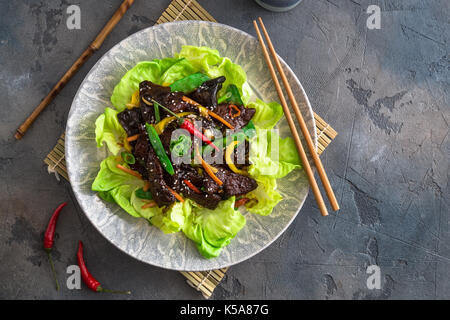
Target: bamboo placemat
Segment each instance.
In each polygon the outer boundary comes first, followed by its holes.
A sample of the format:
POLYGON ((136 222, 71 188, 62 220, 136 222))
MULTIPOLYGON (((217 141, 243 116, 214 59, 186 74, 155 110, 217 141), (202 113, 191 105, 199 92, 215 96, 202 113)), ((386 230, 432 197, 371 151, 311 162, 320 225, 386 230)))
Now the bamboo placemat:
MULTIPOLYGON (((217 22, 209 13, 194 0, 173 0, 157 21, 157 24, 179 20, 200 20, 217 22)), ((209 298, 216 287, 224 277, 228 268, 199 272, 181 272, 182 275, 186 277, 188 284, 202 293, 205 298, 209 298)), ((56 145, 44 160, 48 167, 48 173, 55 173, 57 180, 61 176, 68 180, 65 158, 64 141, 65 143, 65 134, 62 134, 56 145)), ((336 136, 337 132, 318 115, 314 113, 315 122, 318 135, 318 147, 317 151, 319 156, 329 144, 336 136)))

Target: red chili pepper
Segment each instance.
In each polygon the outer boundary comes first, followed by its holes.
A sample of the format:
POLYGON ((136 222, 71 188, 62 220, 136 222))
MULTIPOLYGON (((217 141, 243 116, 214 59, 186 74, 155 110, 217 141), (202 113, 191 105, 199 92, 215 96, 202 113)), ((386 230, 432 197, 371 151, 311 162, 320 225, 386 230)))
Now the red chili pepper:
POLYGON ((129 294, 132 292, 128 291, 119 291, 111 290, 103 288, 97 280, 91 275, 86 266, 85 263, 83 256, 83 244, 80 240, 78 249, 77 254, 78 265, 80 269, 82 278, 85 284, 92 290, 96 292, 105 292, 114 293, 129 294))
POLYGON ((250 199, 248 198, 240 198, 242 199, 238 199, 235 203, 235 208, 237 208, 241 206, 246 204, 250 199))
POLYGON ((60 213, 63 207, 67 205, 67 202, 64 202, 57 207, 53 213, 50 219, 46 230, 44 236, 44 248, 48 255, 48 257, 51 267, 53 275, 56 285, 56 289, 59 290, 59 285, 57 279, 55 270, 51 255, 51 250, 53 246, 54 241, 54 237, 56 226, 57 221, 60 213))
POLYGON ((193 134, 204 142, 212 146, 216 151, 220 151, 218 147, 205 136, 198 130, 195 128, 194 124, 189 121, 190 120, 184 119, 182 118, 160 103, 152 99, 152 103, 156 103, 169 113, 177 118, 180 124, 180 127, 187 130, 189 133, 193 134))
POLYGON ((219 151, 219 148, 205 136, 198 130, 195 127, 189 120, 185 119, 181 124, 180 127, 187 130, 189 132, 195 136, 199 138, 204 142, 211 146, 218 151, 219 151))
POLYGON ((240 116, 241 112, 239 108, 236 105, 232 104, 230 105, 229 106, 229 115, 231 118, 235 118, 239 116, 240 116), (232 111, 234 110, 235 112, 232 111))

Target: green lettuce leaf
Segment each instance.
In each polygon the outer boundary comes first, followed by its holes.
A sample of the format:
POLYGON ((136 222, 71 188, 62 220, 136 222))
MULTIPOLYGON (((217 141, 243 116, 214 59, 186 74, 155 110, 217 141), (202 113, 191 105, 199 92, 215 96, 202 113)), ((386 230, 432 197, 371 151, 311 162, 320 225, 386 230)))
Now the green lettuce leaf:
POLYGON ((97 118, 95 124, 96 128, 95 129, 96 142, 98 147, 102 147, 105 142, 110 152, 117 156, 122 147, 118 143, 122 142, 126 136, 126 132, 120 124, 117 117, 118 112, 115 110, 107 107, 102 115, 97 118))
POLYGON ((139 83, 145 80, 151 81, 160 85, 165 83, 170 84, 186 76, 196 72, 192 65, 185 59, 180 58, 166 58, 162 59, 157 59, 150 61, 146 61, 140 62, 126 73, 115 87, 111 99, 112 104, 120 111, 126 109, 126 104, 130 102, 131 97, 134 92, 139 89, 139 83))
POLYGON ((218 97, 222 96, 226 91, 229 84, 234 84, 238 88, 242 100, 245 104, 248 102, 252 92, 247 82, 247 77, 242 67, 232 62, 229 58, 221 57, 218 51, 207 47, 198 47, 185 45, 176 56, 177 58, 184 57, 190 62, 195 69, 206 74, 211 78, 215 78, 221 76, 225 76, 226 80, 223 84, 222 89, 218 92, 218 97))
POLYGON ((255 127, 256 129, 256 136, 250 140, 249 160, 251 164, 248 173, 254 178, 262 176, 269 176, 275 178, 281 178, 285 176, 295 169, 300 167, 299 162, 293 162, 295 161, 292 150, 287 150, 286 147, 291 147, 291 143, 289 141, 293 139, 289 137, 281 140, 276 132, 255 127), (283 155, 283 153, 289 153, 289 155, 283 155), (292 162, 284 161, 287 159, 292 162), (278 146, 273 144, 274 141, 278 146))
POLYGON ((255 178, 257 182, 258 186, 257 188, 246 195, 250 200, 245 206, 249 212, 265 216, 269 215, 272 211, 275 206, 282 200, 281 194, 276 190, 277 188, 276 178, 268 176, 259 176, 255 178), (255 200, 257 201, 250 201, 255 200))
POLYGON ((101 198, 110 202, 115 202, 131 215, 135 217, 140 217, 140 214, 135 209, 131 203, 131 196, 136 189, 143 187, 144 183, 143 180, 124 172, 116 167, 118 163, 118 157, 114 156, 110 156, 101 162, 99 171, 92 185, 91 189, 98 192, 101 198))
POLYGON ((110 156, 101 162, 99 171, 92 185, 92 190, 97 192, 101 198, 107 201, 116 203, 132 216, 137 217, 141 217, 146 219, 166 233, 179 232, 183 226, 185 217, 190 213, 190 203, 184 204, 178 202, 167 208, 165 207, 160 208, 156 207, 141 209, 147 202, 136 196, 136 191, 144 186, 144 181, 117 168, 116 165, 119 163, 125 166, 126 165, 118 161, 118 157, 110 156))
POLYGON ((176 232, 181 231, 185 224, 186 217, 190 214, 191 210, 191 204, 187 201, 182 202, 176 202, 164 209, 160 208, 156 208, 156 214, 150 218, 150 222, 155 226, 162 230, 165 233, 172 233, 176 232))
POLYGON ((247 107, 256 109, 255 113, 252 119, 254 125, 262 129, 272 129, 278 122, 283 116, 283 110, 281 105, 275 102, 267 103, 264 102, 259 99, 248 104, 247 107))
POLYGON ((229 244, 230 242, 244 226, 246 222, 245 218, 239 211, 234 209, 235 197, 232 197, 227 200, 221 201, 215 210, 210 210, 199 206, 195 203, 188 200, 192 204, 192 209, 190 213, 186 218, 185 224, 182 229, 184 234, 190 239, 195 242, 198 250, 206 258, 210 258, 217 257, 220 253, 223 247, 229 244))

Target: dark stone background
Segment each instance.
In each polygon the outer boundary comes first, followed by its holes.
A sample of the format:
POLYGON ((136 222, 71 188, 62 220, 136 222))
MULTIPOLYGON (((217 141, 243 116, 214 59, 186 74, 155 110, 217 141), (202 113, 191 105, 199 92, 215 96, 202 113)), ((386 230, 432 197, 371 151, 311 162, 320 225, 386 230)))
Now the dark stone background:
MULTIPOLYGON (((446 0, 305 0, 291 12, 277 14, 264 10, 251 1, 199 0, 201 4, 220 22, 236 27, 254 35, 252 20, 259 16, 263 18, 279 53, 295 71, 306 90, 315 110, 340 133, 321 157, 341 205, 341 211, 322 219, 311 195, 292 225, 273 245, 251 259, 232 267, 214 295, 215 299, 421 299, 450 298, 449 150, 450 54, 450 2, 446 0), (380 5, 382 12, 381 30, 366 29, 366 8, 371 4, 380 5), (380 265, 382 275, 382 290, 368 290, 366 268, 372 264, 380 265)), ((55 291, 47 259, 41 246, 43 233, 51 211, 62 201, 70 201, 59 219, 54 257, 60 282, 64 285, 66 266, 75 263, 76 242, 79 238, 86 243, 86 258, 92 273, 107 287, 133 290, 132 299, 202 298, 200 294, 187 285, 181 274, 143 264, 117 250, 96 231, 76 204, 69 184, 49 175, 42 161, 64 129, 68 111, 77 88, 94 63, 110 48, 123 38, 154 23, 168 4, 169 0, 147 1, 137 0, 100 49, 82 68, 39 118, 21 142, 12 138, 15 130, 93 39, 122 1, 118 0, 99 1, 75 0, 35 1, 0 1, 0 182, 0 299, 124 299, 119 295, 96 294, 85 289, 55 291), (66 26, 66 7, 77 3, 81 8, 81 30, 68 30, 66 26)))

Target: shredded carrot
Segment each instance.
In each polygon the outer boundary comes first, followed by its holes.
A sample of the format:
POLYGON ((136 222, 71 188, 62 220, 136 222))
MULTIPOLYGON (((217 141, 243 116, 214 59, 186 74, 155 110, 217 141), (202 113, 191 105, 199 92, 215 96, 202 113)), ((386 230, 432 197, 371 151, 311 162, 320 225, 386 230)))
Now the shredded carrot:
POLYGON ((184 96, 183 95, 182 100, 192 105, 196 106, 200 106, 200 104, 193 100, 188 97, 184 96))
POLYGON ((137 172, 123 166, 119 164, 116 164, 116 167, 121 170, 125 172, 138 178, 142 179, 142 176, 137 172))
POLYGON ((150 184, 148 180, 146 180, 143 188, 143 191, 146 192, 149 190, 150 184))
POLYGON ((139 138, 140 134, 136 134, 136 135, 131 136, 127 138, 127 141, 130 142, 137 140, 139 138))
POLYGON ((202 106, 197 102, 183 95, 182 100, 192 105, 199 107, 200 112, 202 113, 206 109, 208 114, 209 115, 222 123, 226 126, 231 129, 235 129, 234 128, 231 124, 221 117, 215 113, 211 111, 202 106))
POLYGON ((229 128, 233 130, 234 130, 234 126, 233 126, 228 122, 224 119, 215 113, 211 111, 208 110, 208 114, 212 117, 216 119, 222 123, 229 128))
POLYGON ((154 200, 150 200, 150 201, 141 207, 141 209, 144 209, 153 207, 157 205, 155 201, 154 200))
POLYGON ((229 106, 229 115, 231 118, 235 118, 239 116, 240 116, 241 112, 241 111, 236 105, 232 104, 230 105, 229 106), (237 112, 234 113, 232 112, 233 110, 237 112))
POLYGON ((189 181, 189 180, 185 179, 182 181, 192 190, 196 193, 201 194, 201 191, 194 185, 189 181))
POLYGON ((182 196, 172 189, 170 187, 166 186, 167 189, 173 194, 175 198, 181 202, 184 202, 184 198, 183 200, 182 196))
POLYGON ((223 183, 215 174, 218 170, 215 168, 209 165, 201 156, 197 145, 196 148, 196 155, 201 162, 203 167, 207 173, 219 186, 223 185, 223 183))

